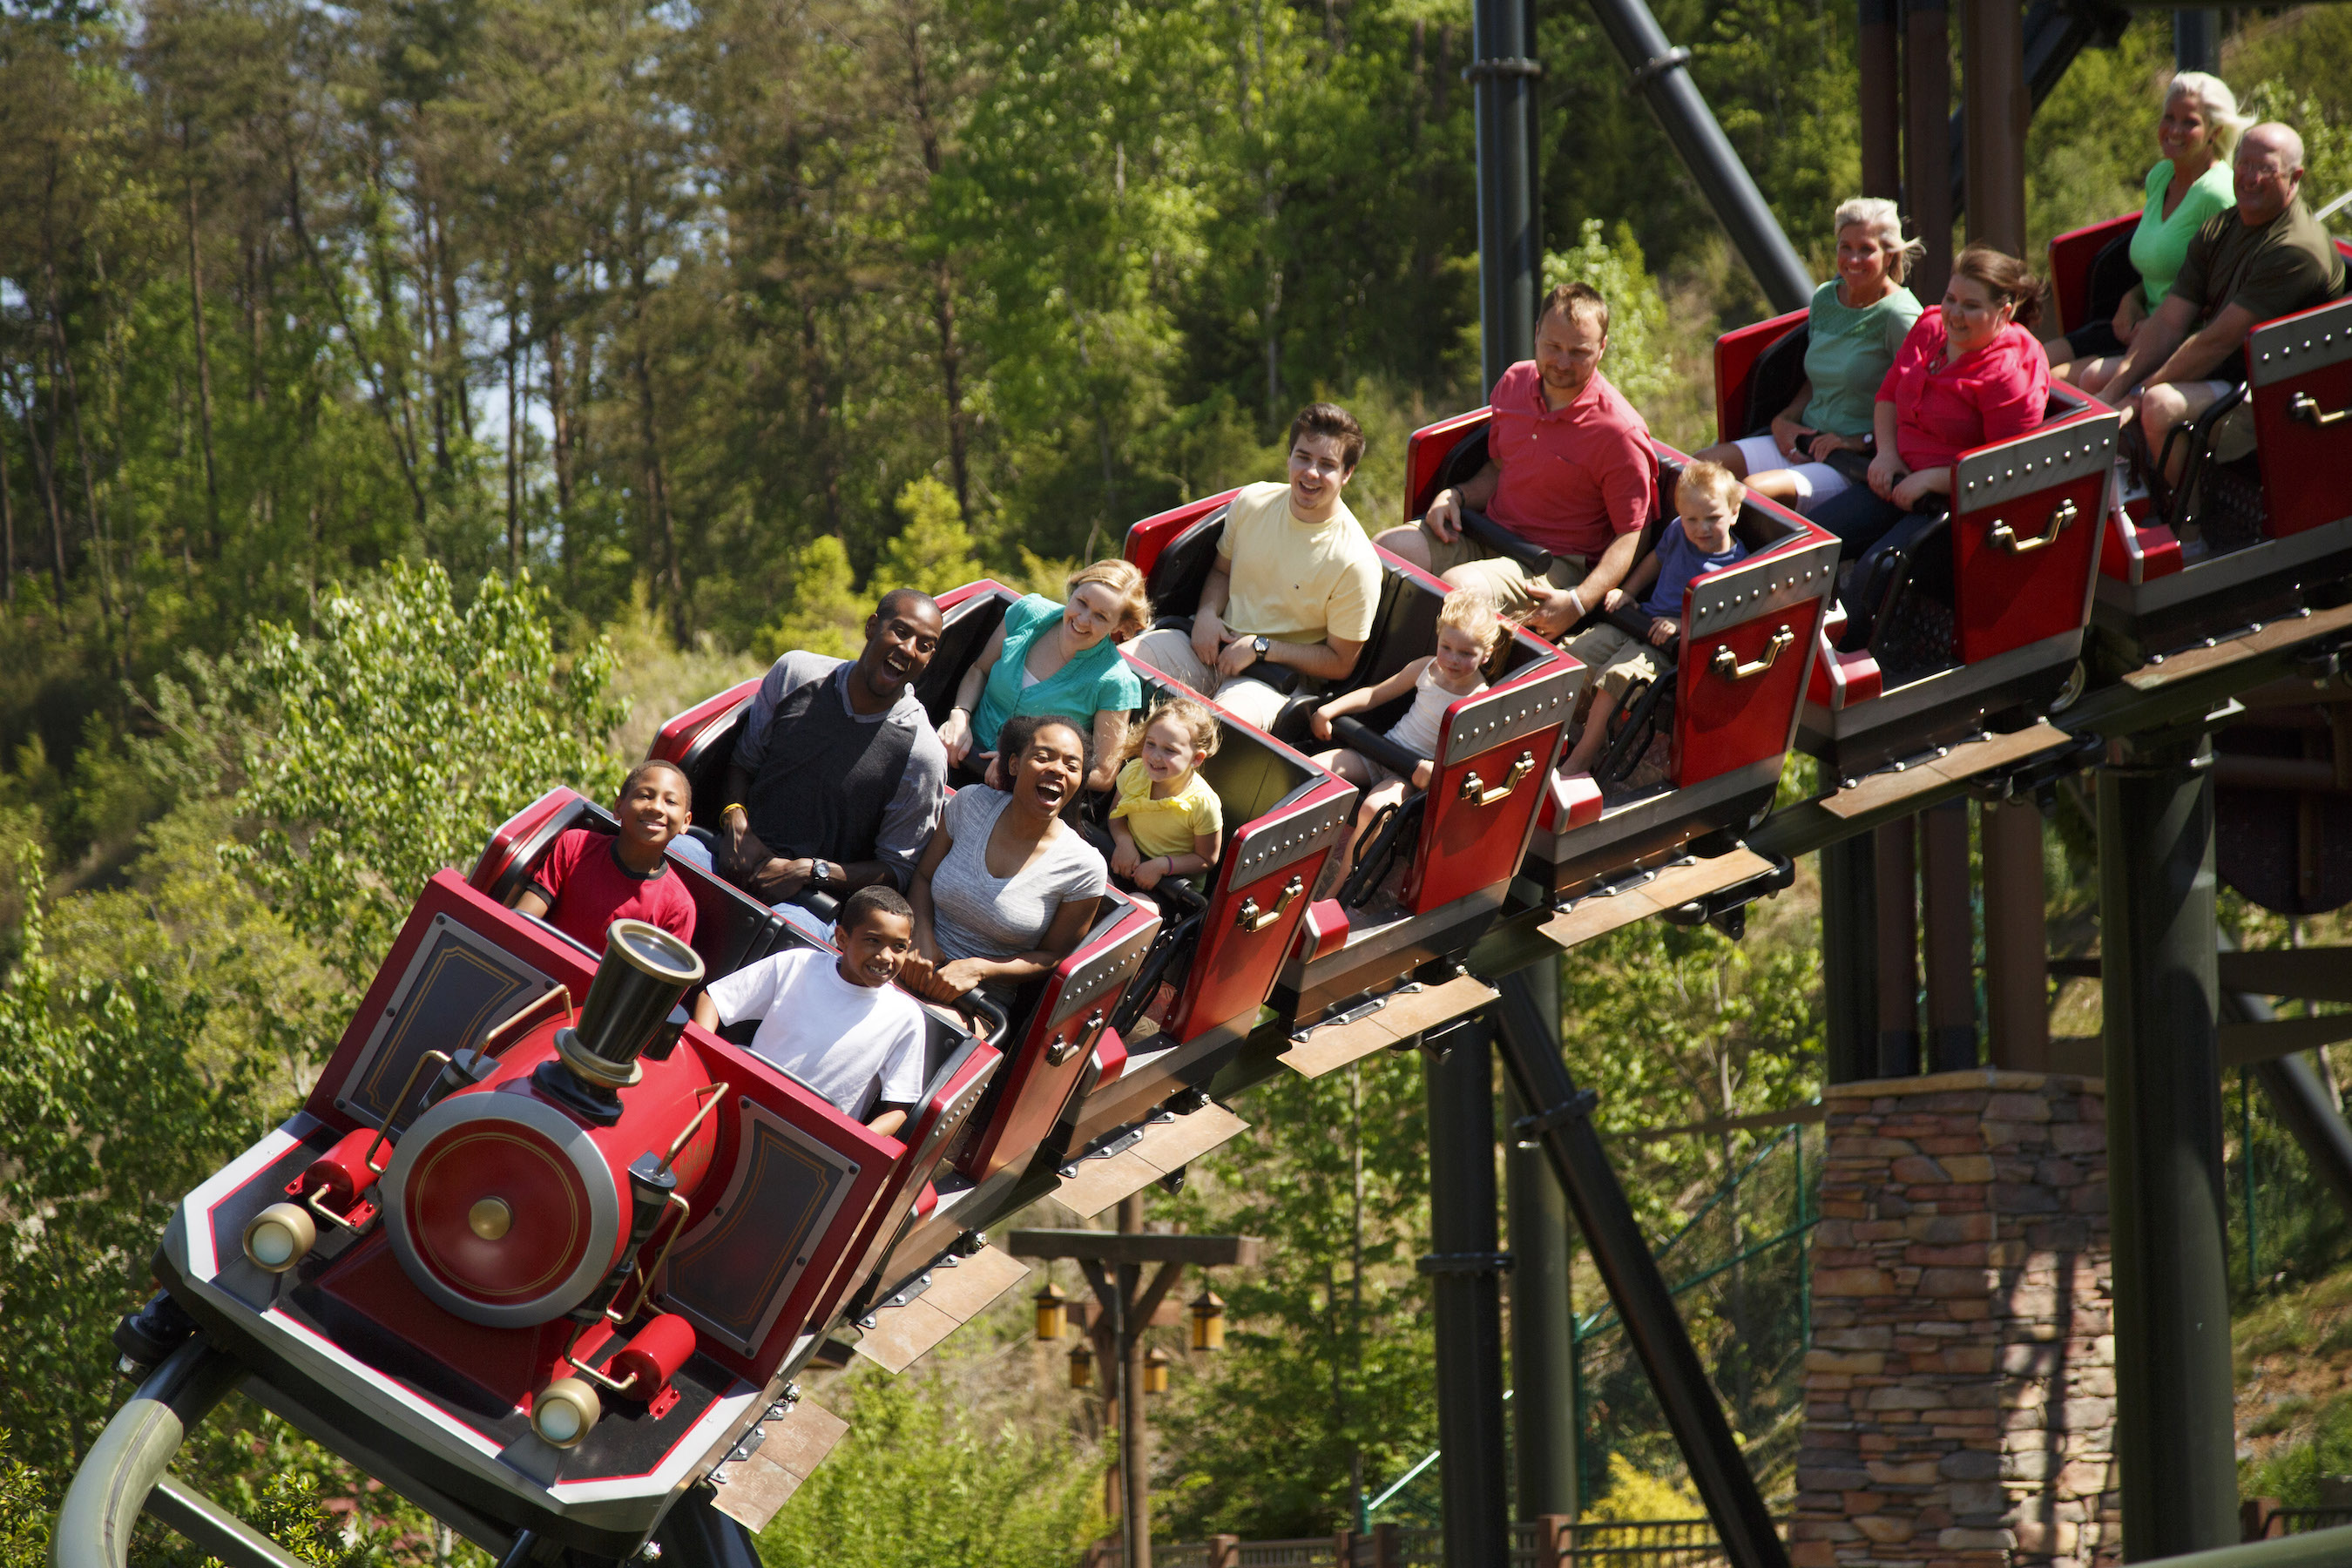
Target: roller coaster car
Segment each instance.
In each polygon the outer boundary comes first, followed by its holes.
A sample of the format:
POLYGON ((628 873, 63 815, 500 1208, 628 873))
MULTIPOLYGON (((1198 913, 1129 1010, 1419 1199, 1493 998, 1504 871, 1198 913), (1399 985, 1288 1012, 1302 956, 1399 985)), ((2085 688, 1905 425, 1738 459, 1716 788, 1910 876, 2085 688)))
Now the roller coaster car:
MULTIPOLYGON (((1096 1089, 1097 1079, 1124 1062, 1124 1047, 1105 1040, 1106 1026, 1160 931, 1160 914, 1115 890, 1107 896, 1091 930, 1052 974, 1021 988, 1001 1042, 1005 1068, 972 1118, 974 1125, 953 1151, 952 1172, 938 1181, 938 1205, 892 1253, 883 1282, 894 1285, 922 1271, 955 1241, 1049 1191, 1076 1127, 1078 1108, 1096 1089)), ((671 720, 657 735, 648 754, 678 763, 688 774, 697 802, 722 801, 724 774, 758 682, 755 679, 721 692, 671 720)), ((943 718, 963 670, 984 646, 1013 595, 991 582, 940 595, 943 637, 917 690, 929 710, 943 718)))
MULTIPOLYGON (((1687 852, 1722 853, 1770 808, 1834 586, 1836 539, 1773 502, 1753 496, 1741 508, 1735 531, 1752 553, 1737 563, 1696 578, 1686 594, 1681 637, 1660 679, 1633 688, 1618 709, 1608 749, 1591 775, 1554 780, 1529 847, 1526 870, 1561 896, 1579 895, 1608 877, 1671 861, 1687 852)), ((1486 463, 1488 411, 1482 408, 1415 432, 1408 454, 1408 519, 1420 517, 1439 489, 1464 482, 1486 463)), ((1641 556, 1654 550, 1665 527, 1677 526, 1669 498, 1686 457, 1655 441, 1661 508, 1643 531, 1641 556)), ((1549 563, 1540 548, 1515 542, 1531 569, 1549 563)))
MULTIPOLYGON (((1307 910, 1277 985, 1276 1003, 1299 1026, 1404 982, 1425 964, 1463 956, 1490 923, 1517 872, 1559 754, 1562 730, 1587 676, 1581 666, 1540 639, 1517 630, 1488 668, 1489 689, 1449 706, 1441 727, 1435 771, 1427 792, 1412 795, 1368 843, 1363 863, 1372 868, 1307 910)), ((1433 652, 1444 584, 1383 552, 1381 590, 1372 631, 1349 679, 1324 690, 1300 679, 1273 729, 1276 739, 1310 749, 1309 710, 1337 692, 1379 683, 1411 660, 1433 652)), ((1126 556, 1147 573, 1154 604, 1165 618, 1190 616, 1209 570, 1233 491, 1143 520, 1129 531, 1126 556)), ((1333 743, 1379 753, 1384 728, 1404 710, 1402 703, 1336 724, 1333 743)), ((1285 882, 1284 895, 1314 887, 1311 876, 1285 882)))
MULTIPOLYGON (((1822 650, 1808 679, 1798 743, 1848 779, 1996 729, 2015 729, 2071 700, 2083 677, 2079 668, 2111 486, 2119 416, 2061 384, 2053 386, 2042 426, 2021 437, 1966 451, 1956 463, 1952 510, 1906 518, 1854 562, 1821 630, 1822 650)), ((1789 401, 1802 373, 1804 311, 1798 311, 1724 335, 1716 347, 1718 428, 1754 433, 1789 401)))
MULTIPOLYGON (((2244 349, 2251 379, 2186 427, 2187 466, 2167 511, 2135 493, 2119 508, 2103 550, 2094 616, 2095 635, 2107 659, 2125 669, 2248 625, 2341 602, 2352 572, 2352 505, 2341 481, 2352 459, 2352 300, 2341 300, 2256 326, 2244 349), (2250 406, 2254 451, 2231 451, 2223 423, 2250 406)), ((2069 330, 2112 314, 2125 289, 2138 283, 2126 252, 2137 214, 2059 235, 2049 247, 2053 289, 2062 320, 2069 330)))
MULTIPOLYGON (((615 1561, 634 1554, 688 1487, 727 1458, 921 1212, 1003 1063, 995 1047, 935 1018, 929 1082, 899 1140, 876 1134, 760 1058, 688 1022, 678 1005, 719 964, 648 924, 615 921, 601 957, 445 871, 427 885, 301 1110, 184 1198, 168 1225, 154 1268, 168 1293, 238 1365, 259 1402, 498 1554, 526 1530, 583 1554, 615 1561)), ((476 874, 486 886, 510 879, 566 820, 597 826, 595 809, 559 791, 503 828, 476 874)), ((698 931, 706 955, 726 950, 755 920, 698 931)), ((704 909, 727 908, 730 889, 696 886, 704 909)))

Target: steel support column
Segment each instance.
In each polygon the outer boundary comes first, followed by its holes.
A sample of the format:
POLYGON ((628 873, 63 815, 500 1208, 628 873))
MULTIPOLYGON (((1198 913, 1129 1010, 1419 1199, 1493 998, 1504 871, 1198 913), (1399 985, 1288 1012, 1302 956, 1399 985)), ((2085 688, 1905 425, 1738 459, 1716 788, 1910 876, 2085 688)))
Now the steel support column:
POLYGON ((1913 1077, 1919 1072, 1918 982, 1915 822, 1907 816, 1873 829, 1874 873, 1876 989, 1876 1077, 1913 1077))
MULTIPOLYGON (((1591 1097, 1578 1089, 1560 1053, 1558 1038, 1522 997, 1506 990, 1496 1005, 1496 1037, 1510 1079, 1524 1102, 1538 1109, 1505 1134, 1538 1141, 1558 1175, 1601 1277, 1672 1431, 1733 1568, 1788 1568, 1787 1552, 1672 1297, 1588 1115, 1591 1097)), ((1505 1562, 1499 1552, 1481 1564, 1505 1562)))
POLYGON ((1689 173, 1776 310, 1801 309, 1809 300, 1814 282, 1703 99, 1687 68, 1689 50, 1672 47, 1645 0, 1591 0, 1591 8, 1689 173))
POLYGON ((1901 195, 1902 168, 1900 153, 1901 95, 1899 48, 1900 5, 1897 0, 1860 0, 1857 44, 1863 195, 1899 201, 1901 195))
MULTIPOLYGON (((1149 1438, 1143 1386, 1144 1324, 1127 1321, 1127 1305, 1138 1299, 1141 1277, 1140 1264, 1117 1265, 1118 1296, 1114 1307, 1113 1337, 1118 1352, 1117 1371, 1120 1431, 1121 1528, 1125 1568, 1150 1568, 1151 1542, 1149 1473, 1149 1438)), ((1136 1192, 1121 1199, 1118 1207, 1118 1231, 1139 1236, 1143 1230, 1144 1194, 1136 1192)))
POLYGON ((1419 1263, 1433 1283, 1445 1563, 1449 1568, 1481 1568, 1508 1561, 1510 1539, 1503 1405, 1500 1274, 1509 1260, 1498 1248, 1491 1025, 1474 1016, 1425 1038, 1432 1252, 1419 1263))
POLYGON ((1822 915, 1822 971, 1826 1022, 1826 1074, 1829 1083, 1839 1084, 1876 1077, 1878 1032, 1876 928, 1874 837, 1865 833, 1823 847, 1819 856, 1822 915))
POLYGON ((2026 245, 2024 151, 2031 108, 2025 76, 2023 19, 2019 0, 1963 0, 1962 20, 1964 138, 1969 236, 2021 258, 2026 245))
POLYGON ((1925 244, 1927 251, 1909 274, 1908 288, 1924 301, 1939 300, 1948 279, 1952 257, 1953 205, 1949 184, 1951 92, 1947 0, 1906 0, 1905 25, 1905 185, 1913 230, 1925 244))
POLYGON ((2046 1071, 2049 1062, 2046 899, 2042 856, 2042 818, 2038 809, 2030 802, 1983 805, 1979 812, 1979 837, 1983 868, 1985 971, 1991 1063, 1998 1068, 2046 1071))
POLYGON ((2238 1538, 2219 1060, 2211 752, 2206 735, 2172 731, 2117 743, 2121 755, 2100 771, 2097 795, 2103 991, 2117 1375, 2116 1437, 2126 1552, 2134 1562, 2225 1545, 2238 1538))
POLYGON ((1532 357, 1535 312, 1541 267, 1541 241, 1537 213, 1535 146, 1538 66, 1531 54, 1532 21, 1528 0, 1475 0, 1472 74, 1475 89, 1483 384, 1490 388, 1511 364, 1532 357))
POLYGON ((2212 8, 2181 8, 2173 12, 2175 60, 2177 70, 2213 73, 2219 70, 2220 11, 2212 8))
POLYGON ((1920 814, 1929 1071, 1964 1071, 1979 1065, 1974 983, 1974 918, 1968 802, 1954 798, 1920 814))
MULTIPOLYGON (((1514 1497, 1514 1517, 1521 1521, 1579 1513, 1576 1414, 1574 1406, 1569 1213, 1565 1194, 1542 1150, 1507 1134, 1504 1140, 1506 1205, 1513 1264, 1509 1287, 1514 1497)), ((1503 993, 1517 997, 1559 1041, 1559 964, 1557 961, 1534 964, 1500 979, 1503 993)), ((1506 1082, 1504 1100, 1505 1126, 1512 1126, 1529 1112, 1515 1086, 1506 1082)))

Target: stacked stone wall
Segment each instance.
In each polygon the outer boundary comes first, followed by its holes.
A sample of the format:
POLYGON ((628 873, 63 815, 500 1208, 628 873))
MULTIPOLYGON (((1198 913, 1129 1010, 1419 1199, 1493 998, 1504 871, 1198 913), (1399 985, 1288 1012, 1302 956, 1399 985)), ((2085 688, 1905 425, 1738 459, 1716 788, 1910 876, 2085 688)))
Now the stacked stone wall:
POLYGON ((1959 1568, 2072 1567, 2120 1561, 2119 1503, 2114 1457, 2114 1366, 2103 1084, 2074 1076, 1980 1070, 1833 1087, 1826 1096, 1826 1156, 1813 1253, 1813 1310, 1791 1554, 1797 1568, 1931 1563, 1959 1568))

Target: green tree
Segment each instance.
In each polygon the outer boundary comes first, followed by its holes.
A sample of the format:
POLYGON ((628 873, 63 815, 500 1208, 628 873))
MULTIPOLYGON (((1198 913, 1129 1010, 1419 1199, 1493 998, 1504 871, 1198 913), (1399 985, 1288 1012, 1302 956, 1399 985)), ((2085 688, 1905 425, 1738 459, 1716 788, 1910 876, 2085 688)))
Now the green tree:
POLYGON ((1102 1523, 1093 1500, 1100 1476, 1066 1440, 1019 1428, 967 1401, 946 1374, 914 1374, 890 1379, 868 1370, 847 1385, 849 1432, 758 1540, 767 1568, 828 1568, 849 1563, 863 1568, 1066 1568, 1102 1523))
POLYGON ((912 586, 928 593, 940 593, 987 574, 976 557, 975 542, 963 522, 955 494, 936 479, 927 475, 908 483, 896 502, 905 526, 888 541, 868 583, 868 599, 897 586, 912 586))
POLYGON ((1646 268, 1630 224, 1619 223, 1614 238, 1605 237, 1601 220, 1590 217, 1582 224, 1579 244, 1565 251, 1545 253, 1541 278, 1546 290, 1570 282, 1583 282, 1598 290, 1610 307, 1609 345, 1603 369, 1609 380, 1637 407, 1654 404, 1665 395, 1674 374, 1667 341, 1667 314, 1664 301, 1646 268))
POLYGON ((759 634, 754 649, 768 660, 795 649, 840 658, 855 657, 860 644, 858 630, 869 610, 856 591, 845 547, 838 538, 827 535, 813 541, 793 554, 791 565, 792 592, 785 613, 759 634))

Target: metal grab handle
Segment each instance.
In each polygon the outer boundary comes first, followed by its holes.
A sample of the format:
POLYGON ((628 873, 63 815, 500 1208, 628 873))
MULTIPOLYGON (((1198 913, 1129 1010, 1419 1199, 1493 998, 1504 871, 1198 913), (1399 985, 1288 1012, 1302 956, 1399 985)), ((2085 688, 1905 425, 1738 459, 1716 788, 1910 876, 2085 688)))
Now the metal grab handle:
POLYGON ((1711 667, 1717 674, 1730 681, 1737 682, 1760 675, 1772 668, 1780 654, 1795 642, 1795 634, 1790 626, 1784 625, 1778 628, 1768 643, 1761 658, 1751 662, 1742 663, 1731 647, 1718 646, 1713 657, 1711 667))
POLYGON ((2342 421, 2352 415, 2352 406, 2323 413, 2316 401, 2305 392, 2298 392, 2290 398, 2287 409, 2290 417, 2317 428, 2324 428, 2342 421))
POLYGON ((1087 1041, 1097 1034, 1107 1021, 1107 1013, 1098 1007, 1087 1018, 1079 1030, 1055 1041, 1048 1047, 1045 1055, 1048 1067, 1060 1067, 1077 1055, 1087 1041))
POLYGON ((2043 548, 2053 542, 2063 529, 2075 521, 2079 514, 2074 501, 2070 498, 2062 501, 2052 512, 2047 527, 2040 536, 2021 540, 2014 532, 2006 520, 1997 520, 1991 527, 1988 535, 1991 542, 2013 554, 2023 554, 2043 548))
POLYGON ((1303 879, 1296 875, 1286 883, 1273 910, 1262 911, 1255 898, 1246 899, 1237 913, 1235 926, 1247 932, 1258 932, 1275 924, 1292 903, 1305 892, 1303 879))
POLYGON ((1478 773, 1474 771, 1464 778, 1457 798, 1482 807, 1493 805, 1509 797, 1522 781, 1537 766, 1532 752, 1523 752, 1516 761, 1511 771, 1502 784, 1490 788, 1485 786, 1478 773))

